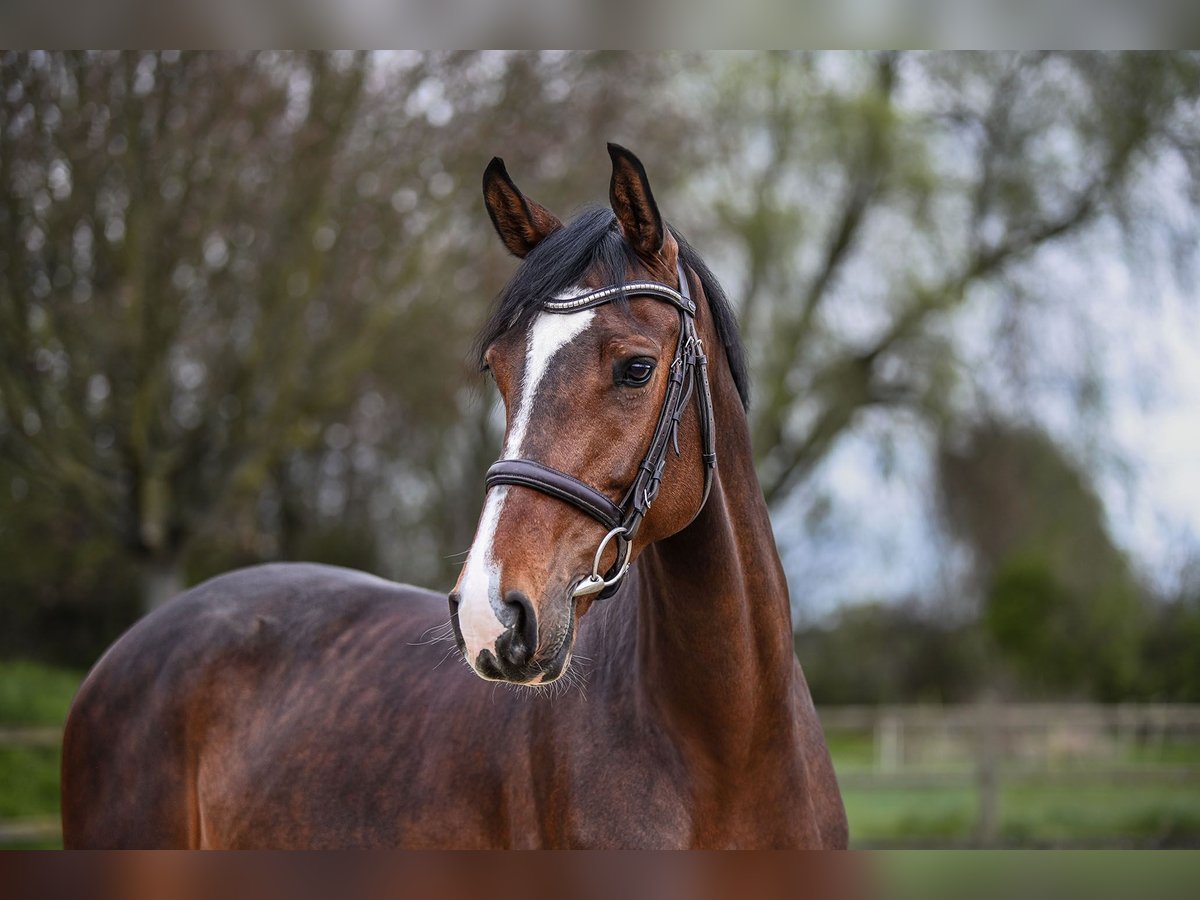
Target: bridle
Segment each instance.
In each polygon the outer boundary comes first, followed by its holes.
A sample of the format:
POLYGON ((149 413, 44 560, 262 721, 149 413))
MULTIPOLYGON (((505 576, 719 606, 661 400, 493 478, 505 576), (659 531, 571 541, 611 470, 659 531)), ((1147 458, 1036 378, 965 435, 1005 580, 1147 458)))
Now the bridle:
POLYGON ((679 456, 678 429, 689 399, 695 394, 698 406, 704 469, 704 492, 696 516, 703 509, 710 492, 716 465, 714 426, 707 357, 695 328, 696 304, 691 298, 687 276, 681 264, 677 266, 680 290, 655 281, 639 281, 601 288, 570 299, 557 298, 543 302, 542 309, 553 314, 570 314, 604 305, 620 297, 651 297, 671 303, 680 313, 680 330, 666 391, 653 435, 633 482, 619 503, 573 476, 530 459, 500 459, 489 468, 485 481, 487 490, 499 485, 514 485, 534 489, 572 505, 610 529, 597 547, 590 575, 573 588, 573 597, 599 593, 600 600, 614 594, 630 567, 632 542, 660 490, 669 447, 679 456), (599 570, 606 546, 615 539, 617 543, 617 560, 603 576, 599 570))

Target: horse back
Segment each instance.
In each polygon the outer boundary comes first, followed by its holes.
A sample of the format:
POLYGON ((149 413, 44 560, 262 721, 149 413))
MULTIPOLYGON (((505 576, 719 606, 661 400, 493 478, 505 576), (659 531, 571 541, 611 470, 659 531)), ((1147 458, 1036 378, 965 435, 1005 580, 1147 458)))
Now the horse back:
POLYGON ((303 729, 305 721, 321 714, 311 698, 329 695, 330 680, 347 679, 341 697, 361 692, 376 676, 411 664, 429 668, 431 656, 452 649, 452 644, 416 640, 446 621, 445 596, 348 570, 308 564, 273 564, 231 572, 191 589, 142 619, 111 647, 87 677, 74 700, 65 727, 62 766, 63 841, 67 847, 200 847, 214 823, 205 821, 207 802, 201 795, 204 774, 235 769, 246 761, 222 758, 213 737, 239 730, 241 740, 257 731, 263 741, 285 728, 303 729))

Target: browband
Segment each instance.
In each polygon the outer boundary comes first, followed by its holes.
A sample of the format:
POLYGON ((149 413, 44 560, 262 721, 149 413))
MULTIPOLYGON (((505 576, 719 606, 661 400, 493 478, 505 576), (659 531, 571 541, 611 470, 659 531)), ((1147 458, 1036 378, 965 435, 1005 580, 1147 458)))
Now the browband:
MULTIPOLYGON (((543 307, 546 311, 556 313, 571 313, 588 309, 610 302, 620 296, 654 296, 668 301, 685 313, 694 317, 696 313, 695 303, 689 297, 661 283, 646 281, 638 281, 623 285, 600 288, 577 297, 566 299, 555 298, 544 302, 543 307)), ((680 278, 684 277, 680 269, 680 278)))
POLYGON ((565 314, 590 309, 622 297, 652 297, 670 302, 680 313, 680 332, 663 402, 652 438, 633 482, 619 504, 573 476, 536 461, 521 459, 500 459, 489 468, 485 486, 512 485, 534 489, 572 505, 604 525, 609 530, 596 552, 592 574, 574 588, 575 597, 598 592, 601 599, 615 592, 629 567, 631 543, 660 489, 669 446, 679 455, 678 430, 686 405, 694 393, 698 405, 705 483, 698 515, 708 499, 716 466, 715 435, 707 358, 695 329, 696 304, 691 298, 687 275, 681 265, 677 266, 681 290, 654 281, 640 281, 597 289, 576 297, 551 299, 542 303, 546 312, 565 314), (617 541, 617 562, 602 576, 598 570, 605 546, 615 537, 617 541))

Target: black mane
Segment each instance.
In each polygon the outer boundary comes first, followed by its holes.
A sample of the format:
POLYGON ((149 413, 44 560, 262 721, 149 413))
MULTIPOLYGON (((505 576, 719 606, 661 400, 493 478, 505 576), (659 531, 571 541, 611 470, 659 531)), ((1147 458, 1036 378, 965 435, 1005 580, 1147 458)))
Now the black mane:
MULTIPOLYGON (((528 254, 496 299, 489 317, 475 343, 475 358, 478 365, 483 366, 483 355, 491 344, 511 328, 526 325, 547 299, 577 284, 587 272, 597 269, 606 284, 624 284, 627 270, 636 262, 636 256, 622 235, 614 213, 606 207, 592 207, 584 210, 569 223, 546 238, 528 254)), ((679 245, 682 261, 699 278, 710 307, 717 333, 724 346, 735 384, 744 406, 749 408, 749 387, 744 355, 734 313, 716 277, 678 231, 671 227, 671 232, 679 245)))

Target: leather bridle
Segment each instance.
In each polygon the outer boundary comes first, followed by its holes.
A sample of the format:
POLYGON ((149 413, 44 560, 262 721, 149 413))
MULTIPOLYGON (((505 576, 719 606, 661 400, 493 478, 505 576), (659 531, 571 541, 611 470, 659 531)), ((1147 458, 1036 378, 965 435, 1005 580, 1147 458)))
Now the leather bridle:
POLYGON ((660 490, 669 447, 679 456, 678 429, 688 402, 694 392, 698 406, 704 470, 704 492, 696 515, 703 509, 710 492, 717 462, 707 358, 695 327, 696 305, 691 297, 687 275, 681 265, 677 267, 680 290, 655 281, 639 281, 601 288, 570 299, 551 299, 541 306, 548 313, 569 314, 601 306, 621 297, 650 297, 671 303, 680 313, 680 331, 665 394, 654 432, 634 480, 619 503, 571 475, 535 461, 523 459, 500 459, 489 468, 486 478, 487 490, 499 485, 513 485, 534 489, 572 505, 610 529, 597 547, 591 574, 573 588, 573 597, 599 593, 600 600, 615 593, 630 566, 632 542, 660 490), (615 539, 617 543, 617 560, 603 576, 599 570, 606 546, 615 539))

